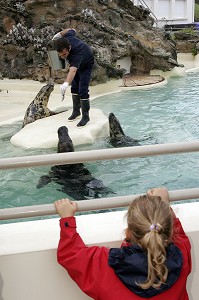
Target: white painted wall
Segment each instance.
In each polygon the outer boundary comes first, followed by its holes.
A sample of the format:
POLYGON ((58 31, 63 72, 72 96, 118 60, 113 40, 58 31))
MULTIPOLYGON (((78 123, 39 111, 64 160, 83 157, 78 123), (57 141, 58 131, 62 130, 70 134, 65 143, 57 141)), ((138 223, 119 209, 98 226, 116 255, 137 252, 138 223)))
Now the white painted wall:
POLYGON ((129 73, 130 73, 131 61, 131 57, 127 57, 117 60, 116 65, 116 66, 118 69, 122 69, 122 68, 126 69, 126 72, 129 73))
MULTIPOLYGON (((195 0, 143 0, 157 18, 158 24, 161 28, 162 27, 166 24, 175 24, 186 23, 190 23, 194 22, 194 12, 195 0)), ((133 1, 135 5, 140 5, 145 6, 141 0, 135 0, 133 1)))
MULTIPOLYGON (((165 72, 164 72, 160 70, 152 70, 150 71, 150 75, 160 75, 164 77, 174 77, 185 76, 186 74, 186 72, 199 72, 199 54, 195 55, 195 56, 190 53, 178 53, 177 58, 178 63, 184 65, 184 68, 180 67, 174 67, 171 71, 165 72)), ((131 60, 131 58, 129 57, 125 57, 125 58, 118 60, 116 64, 118 67, 123 68, 127 70, 127 72, 130 72, 131 60)))
POLYGON ((177 55, 177 59, 178 63, 183 64, 184 64, 186 70, 188 70, 190 72, 195 69, 195 71, 199 70, 199 54, 195 55, 195 56, 190 53, 178 53, 177 55))
MULTIPOLYGON (((21 300, 25 299, 30 300, 53 300, 57 299, 62 300, 82 300, 91 299, 82 293, 74 283, 68 276, 66 271, 56 263, 56 250, 59 238, 59 219, 55 219, 34 221, 0 225, 0 300, 21 300)), ((116 247, 120 245, 126 225, 124 217, 126 211, 120 211, 116 212, 77 216, 77 228, 86 244, 90 245, 95 244, 116 247)), ((188 203, 173 205, 173 208, 181 220, 185 231, 189 237, 192 245, 192 252, 193 270, 191 275, 188 280, 188 291, 190 300, 198 299, 199 260, 199 202, 188 203)))

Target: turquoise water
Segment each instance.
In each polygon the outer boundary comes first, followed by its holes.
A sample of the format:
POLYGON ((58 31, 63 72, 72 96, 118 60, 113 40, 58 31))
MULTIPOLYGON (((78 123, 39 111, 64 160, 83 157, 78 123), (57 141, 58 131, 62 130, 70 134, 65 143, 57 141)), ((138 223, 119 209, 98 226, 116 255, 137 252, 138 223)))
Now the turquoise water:
MULTIPOLYGON (((140 144, 169 143, 187 141, 199 139, 199 103, 198 92, 199 74, 190 74, 185 77, 173 79, 169 80, 167 85, 158 88, 134 91, 126 91, 105 96, 96 99, 91 103, 92 107, 98 108, 102 109, 107 116, 110 112, 114 113, 120 122, 125 134, 137 139, 147 139, 140 144)), ((199 160, 199 153, 163 156, 96 162, 85 164, 92 173, 94 177, 103 181, 105 185, 113 190, 116 196, 141 193, 151 187, 164 185, 170 190, 188 188, 194 188, 199 186, 198 174, 199 160)), ((40 189, 35 188, 41 175, 47 174, 51 167, 45 167, 0 171, 0 208, 13 207, 51 203, 57 199, 68 196, 59 190, 60 186, 53 182, 40 189)), ((10 141, 10 137, 21 129, 21 122, 15 124, 0 127, 0 153, 1 157, 11 157, 51 153, 56 153, 57 149, 39 150, 25 150, 11 145, 10 141)), ((85 145, 81 147, 75 147, 76 151, 96 149, 101 149, 111 147, 106 139, 97 141, 94 145, 85 145)))

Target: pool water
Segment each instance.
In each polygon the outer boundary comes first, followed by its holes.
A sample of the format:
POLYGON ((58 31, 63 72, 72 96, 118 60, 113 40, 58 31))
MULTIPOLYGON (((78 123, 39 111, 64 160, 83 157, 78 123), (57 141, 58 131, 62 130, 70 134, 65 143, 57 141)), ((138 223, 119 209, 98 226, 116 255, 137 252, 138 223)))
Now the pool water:
MULTIPOLYGON (((92 101, 91 106, 102 109, 107 116, 112 111, 119 120, 126 135, 141 140, 141 144, 170 143, 195 140, 199 138, 199 117, 198 92, 199 74, 190 74, 185 77, 169 79, 168 84, 161 87, 134 91, 129 90, 100 97, 92 101)), ((189 188, 194 188, 199 186, 198 172, 199 162, 199 153, 187 153, 185 154, 151 157, 94 162, 85 164, 95 178, 102 180, 106 186, 113 190, 116 196, 142 193, 151 187, 164 185, 170 190, 189 188)), ((14 207, 32 205, 51 203, 60 198, 67 197, 56 183, 52 182, 40 189, 35 188, 41 175, 47 174, 51 167, 46 166, 24 169, 0 171, 0 208, 14 207)), ((26 150, 13 146, 10 142, 10 137, 20 130, 22 121, 14 124, 0 127, 0 152, 1 158, 6 157, 12 157, 50 153, 56 153, 57 149, 39 150, 26 150)), ((94 145, 87 145, 76 147, 74 151, 109 148, 111 147, 107 139, 97 141, 94 145)))

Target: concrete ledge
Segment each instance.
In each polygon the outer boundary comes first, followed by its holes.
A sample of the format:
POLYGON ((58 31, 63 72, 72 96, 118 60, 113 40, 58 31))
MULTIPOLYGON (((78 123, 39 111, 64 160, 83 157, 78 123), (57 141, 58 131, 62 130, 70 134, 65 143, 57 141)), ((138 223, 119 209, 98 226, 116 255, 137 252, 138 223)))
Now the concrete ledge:
MULTIPOLYGON (((11 300, 20 300, 24 299, 33 300, 42 300, 44 299, 53 300, 57 299, 62 300, 68 299, 73 300, 85 300, 90 298, 83 294, 68 276, 66 271, 57 264, 56 257, 56 250, 59 238, 59 218, 54 219, 33 221, 0 225, 0 235, 1 239, 0 248, 0 263, 1 267, 0 282, 0 299, 11 300)), ((111 247, 119 247, 124 235, 124 229, 126 228, 125 211, 117 211, 98 214, 82 215, 77 217, 77 223, 78 231, 87 245, 103 245, 111 247)), ((199 220, 198 216, 199 206, 199 202, 172 205, 177 215, 180 219, 183 225, 185 231, 189 237, 192 245, 192 255, 193 269, 188 281, 188 291, 190 300, 198 299, 199 254, 199 220)))

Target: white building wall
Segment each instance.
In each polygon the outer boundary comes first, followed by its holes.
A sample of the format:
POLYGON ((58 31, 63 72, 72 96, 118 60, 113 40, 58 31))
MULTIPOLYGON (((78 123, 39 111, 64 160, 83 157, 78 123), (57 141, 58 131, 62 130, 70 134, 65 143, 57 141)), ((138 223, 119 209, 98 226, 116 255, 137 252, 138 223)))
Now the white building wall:
POLYGON ((118 66, 116 67, 120 69, 122 68, 126 69, 126 72, 129 73, 130 73, 131 61, 131 57, 125 57, 125 58, 117 60, 116 66, 118 66))
POLYGON ((133 0, 134 4, 137 5, 148 6, 148 7, 156 17, 157 18, 157 22, 160 27, 162 27, 166 24, 175 24, 186 23, 190 23, 194 22, 194 14, 195 0, 133 0))

